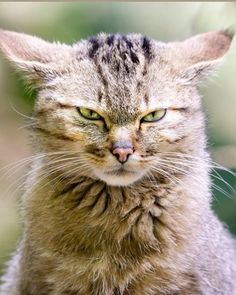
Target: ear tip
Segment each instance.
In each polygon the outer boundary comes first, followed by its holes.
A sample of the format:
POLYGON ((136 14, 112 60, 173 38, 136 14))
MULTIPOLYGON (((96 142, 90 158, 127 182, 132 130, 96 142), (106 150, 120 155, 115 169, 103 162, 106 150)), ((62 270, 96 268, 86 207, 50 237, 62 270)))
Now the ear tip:
POLYGON ((231 42, 233 38, 234 38, 235 32, 236 31, 235 28, 231 27, 229 27, 225 29, 220 31, 221 34, 225 37, 227 37, 231 42))
POLYGON ((231 27, 224 29, 213 32, 205 33, 210 35, 211 44, 213 41, 215 49, 217 49, 217 50, 219 54, 223 53, 224 54, 228 51, 230 47, 235 34, 235 29, 234 29, 231 27))

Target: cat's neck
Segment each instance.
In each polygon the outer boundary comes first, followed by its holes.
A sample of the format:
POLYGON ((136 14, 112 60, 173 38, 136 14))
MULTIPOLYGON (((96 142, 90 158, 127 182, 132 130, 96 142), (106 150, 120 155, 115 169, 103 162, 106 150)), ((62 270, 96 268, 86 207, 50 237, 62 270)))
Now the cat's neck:
POLYGON ((38 183, 37 187, 28 184, 28 191, 24 197, 25 218, 30 226, 28 231, 39 244, 47 245, 46 248, 61 251, 66 248, 66 255, 70 253, 86 252, 88 256, 100 253, 105 249, 107 253, 123 252, 124 255, 140 255, 149 251, 160 251, 185 245, 189 241, 191 236, 196 234, 200 230, 204 212, 209 206, 207 182, 200 187, 192 177, 186 177, 179 182, 173 182, 156 178, 150 179, 145 179, 127 187, 116 187, 108 186, 102 181, 86 177, 82 177, 77 181, 71 184, 66 179, 58 181, 48 178, 39 183, 32 178, 32 183, 38 183))

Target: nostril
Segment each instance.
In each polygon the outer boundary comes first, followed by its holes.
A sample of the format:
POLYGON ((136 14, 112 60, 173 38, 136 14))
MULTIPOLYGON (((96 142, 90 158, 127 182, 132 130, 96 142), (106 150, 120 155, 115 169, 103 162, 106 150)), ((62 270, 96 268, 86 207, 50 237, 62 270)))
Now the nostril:
POLYGON ((132 153, 133 155, 133 149, 131 148, 118 148, 120 147, 116 148, 112 151, 113 155, 115 155, 119 162, 124 163, 128 160, 128 158, 132 153))

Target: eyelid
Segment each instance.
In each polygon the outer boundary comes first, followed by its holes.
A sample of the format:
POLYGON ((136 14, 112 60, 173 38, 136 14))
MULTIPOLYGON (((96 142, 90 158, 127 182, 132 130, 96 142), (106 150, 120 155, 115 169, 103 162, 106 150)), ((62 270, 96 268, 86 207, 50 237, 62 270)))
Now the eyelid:
POLYGON ((158 109, 149 110, 147 113, 146 111, 144 115, 141 116, 143 117, 151 113, 160 111, 165 110, 166 111, 170 108, 156 108, 158 109))
POLYGON ((184 112, 186 111, 186 112, 190 109, 187 107, 165 107, 163 108, 159 108, 151 110, 140 117, 142 118, 147 115, 154 112, 158 111, 165 110, 165 112, 170 111, 168 110, 184 112))
POLYGON ((103 111, 102 113, 99 109, 98 111, 93 108, 91 105, 91 107, 89 106, 77 105, 73 106, 77 109, 83 108, 88 109, 98 114, 103 118, 105 117, 103 113, 103 111))
POLYGON ((160 120, 165 117, 168 110, 167 108, 162 108, 157 109, 150 111, 144 115, 140 118, 140 122, 150 123, 159 121, 160 120), (144 118, 150 114, 157 112, 159 111, 164 111, 163 115, 159 118, 161 119, 157 119, 156 121, 145 121, 145 120, 144 118))
POLYGON ((177 107, 173 107, 168 109, 171 109, 169 110, 178 111, 182 111, 180 112, 188 111, 188 107, 183 107, 175 108, 177 107))

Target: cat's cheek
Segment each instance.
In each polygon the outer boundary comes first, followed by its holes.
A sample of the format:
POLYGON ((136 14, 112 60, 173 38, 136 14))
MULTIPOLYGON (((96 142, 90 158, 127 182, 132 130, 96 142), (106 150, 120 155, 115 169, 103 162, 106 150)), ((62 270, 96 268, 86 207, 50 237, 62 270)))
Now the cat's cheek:
POLYGON ((166 129, 168 130, 163 130, 159 131, 159 140, 158 138, 159 143, 167 143, 171 144, 179 141, 180 139, 180 135, 175 131, 177 130, 171 129, 166 129))

